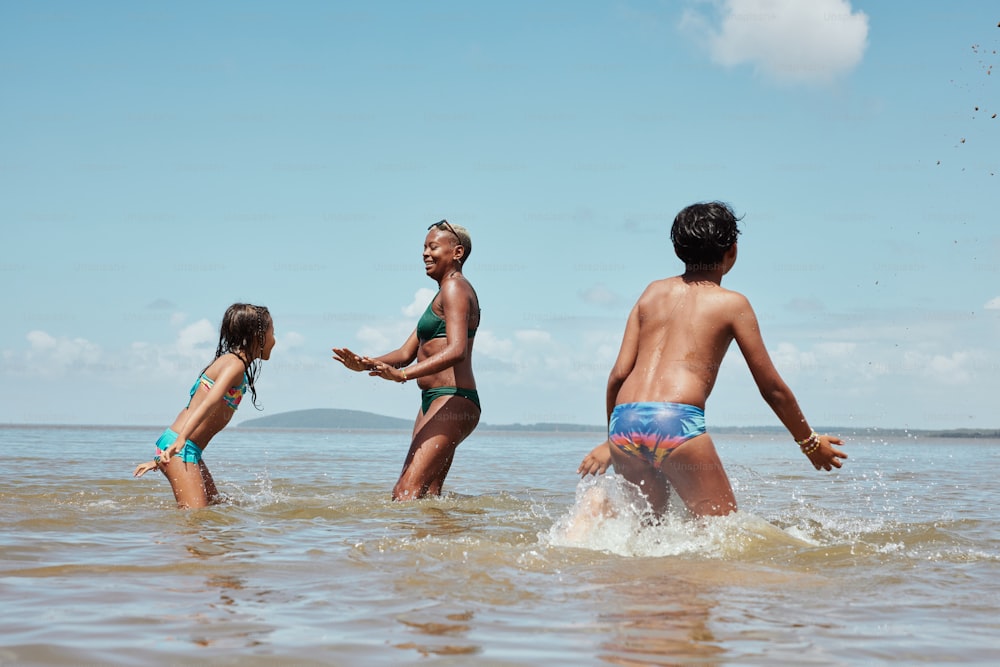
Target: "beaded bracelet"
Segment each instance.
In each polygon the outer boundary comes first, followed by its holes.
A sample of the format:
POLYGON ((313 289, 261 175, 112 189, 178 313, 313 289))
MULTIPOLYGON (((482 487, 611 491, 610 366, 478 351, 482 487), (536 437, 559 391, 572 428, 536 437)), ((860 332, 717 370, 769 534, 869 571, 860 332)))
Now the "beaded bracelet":
POLYGON ((800 441, 796 439, 796 445, 797 443, 803 453, 808 456, 815 452, 820 447, 821 443, 819 435, 813 430, 807 438, 800 441))

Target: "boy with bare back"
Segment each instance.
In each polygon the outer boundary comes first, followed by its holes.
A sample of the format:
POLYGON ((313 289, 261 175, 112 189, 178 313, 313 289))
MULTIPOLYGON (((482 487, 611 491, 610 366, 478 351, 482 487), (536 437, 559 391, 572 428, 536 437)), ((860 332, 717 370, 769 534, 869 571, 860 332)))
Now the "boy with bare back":
POLYGON ((762 395, 816 469, 840 468, 847 455, 834 446, 843 444, 838 437, 817 434, 810 428, 793 394, 775 369, 764 344, 754 312, 745 296, 720 286, 722 278, 737 261, 737 219, 729 205, 715 202, 690 205, 676 216, 670 235, 677 255, 686 265, 682 275, 653 282, 646 289, 630 313, 618 358, 609 376, 607 391, 609 438, 586 456, 578 471, 584 475, 605 471, 610 462, 617 473, 640 488, 658 515, 666 513, 671 485, 694 516, 723 515, 736 511, 737 504, 727 476, 705 426, 704 409, 728 347, 735 340, 762 395))

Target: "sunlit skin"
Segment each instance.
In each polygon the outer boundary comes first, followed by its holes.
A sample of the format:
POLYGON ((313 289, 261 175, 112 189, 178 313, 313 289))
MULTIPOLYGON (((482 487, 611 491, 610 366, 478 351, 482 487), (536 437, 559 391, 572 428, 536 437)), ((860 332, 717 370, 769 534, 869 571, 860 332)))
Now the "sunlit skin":
POLYGON ((162 471, 170 483, 179 507, 190 509, 201 508, 218 501, 218 492, 210 471, 204 461, 194 464, 173 456, 182 449, 186 440, 190 439, 204 451, 213 437, 229 424, 235 413, 222 399, 229 390, 242 384, 243 375, 249 362, 254 359, 268 360, 275 344, 273 324, 268 327, 262 346, 250 351, 246 359, 242 350, 221 355, 203 372, 215 382, 210 390, 199 389, 191 399, 190 405, 181 410, 170 427, 179 435, 176 441, 161 453, 159 462, 151 461, 142 464, 135 469, 134 476, 140 477, 150 470, 157 468, 162 471))
MULTIPOLYGON (((440 290, 433 303, 433 311, 445 321, 447 337, 420 342, 415 329, 398 349, 377 357, 360 356, 347 348, 333 348, 333 358, 352 371, 368 371, 369 375, 397 382, 415 380, 421 389, 444 387, 476 388, 472 365, 473 338, 468 337, 468 330, 479 327, 479 304, 475 291, 461 272, 465 249, 452 232, 434 227, 428 232, 422 249, 426 275, 438 283, 440 290)), ((418 411, 408 452, 399 478, 393 489, 393 500, 413 500, 429 495, 439 495, 458 446, 475 428, 479 422, 480 410, 471 400, 459 396, 443 396, 434 400, 426 414, 418 411)))
MULTIPOLYGON (((648 286, 629 315, 620 351, 608 380, 606 399, 608 419, 617 404, 648 401, 680 403, 704 408, 715 382, 723 359, 731 343, 735 340, 765 401, 797 441, 809 437, 811 430, 792 392, 777 372, 767 351, 752 307, 744 296, 721 286, 722 278, 736 263, 737 247, 734 243, 716 267, 689 267, 683 275, 656 281, 648 286)), ((671 452, 659 469, 604 442, 586 455, 578 470, 581 475, 602 473, 613 463, 616 472, 639 486, 659 515, 666 511, 671 486, 692 513, 698 516, 729 514, 737 509, 736 498, 709 433, 692 437, 671 452)), ((817 470, 839 468, 848 455, 834 446, 843 444, 838 437, 823 435, 819 447, 807 457, 817 470)))

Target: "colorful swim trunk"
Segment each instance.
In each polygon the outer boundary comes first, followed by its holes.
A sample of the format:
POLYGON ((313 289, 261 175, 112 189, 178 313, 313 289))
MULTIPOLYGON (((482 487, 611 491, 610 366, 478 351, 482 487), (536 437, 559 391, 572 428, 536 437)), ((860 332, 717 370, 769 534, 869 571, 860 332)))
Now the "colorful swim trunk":
POLYGON ((609 441, 624 453, 641 457, 654 466, 659 467, 672 451, 691 438, 706 433, 704 410, 696 406, 665 402, 639 402, 616 405, 609 423, 609 441))
MULTIPOLYGON (((186 440, 184 447, 171 458, 179 457, 182 460, 188 463, 200 463, 202 460, 202 450, 194 443, 190 440, 186 440)), ((158 462, 164 450, 175 442, 178 437, 176 432, 168 427, 156 442, 157 454, 153 459, 158 462)))

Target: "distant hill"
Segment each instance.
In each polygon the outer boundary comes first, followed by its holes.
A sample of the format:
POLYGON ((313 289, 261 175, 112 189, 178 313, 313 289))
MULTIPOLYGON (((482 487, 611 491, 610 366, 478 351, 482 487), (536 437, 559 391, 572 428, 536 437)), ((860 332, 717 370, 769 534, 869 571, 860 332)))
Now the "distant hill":
POLYGON ((266 428, 366 430, 411 430, 414 421, 361 411, 340 409, 308 409, 281 413, 273 415, 245 420, 238 424, 238 428, 266 428))

